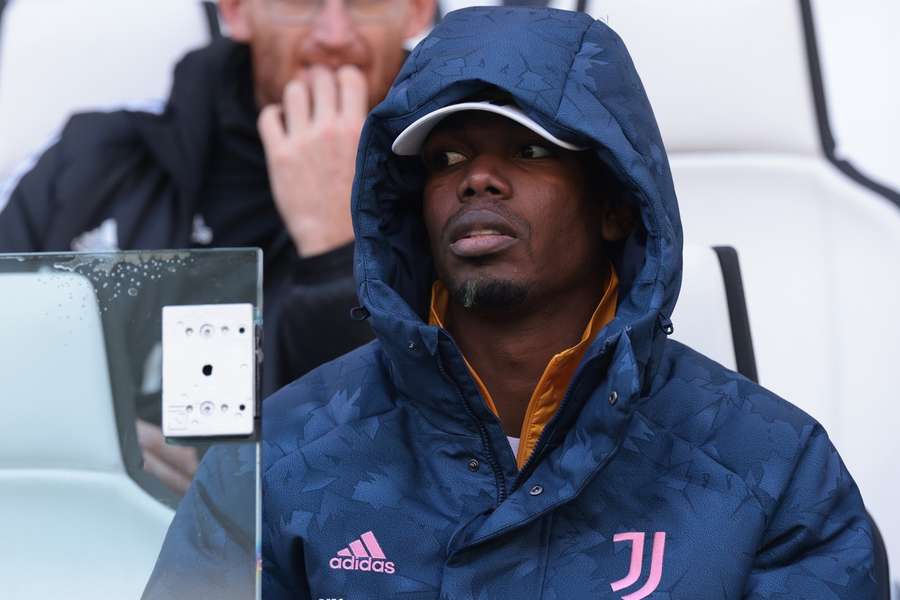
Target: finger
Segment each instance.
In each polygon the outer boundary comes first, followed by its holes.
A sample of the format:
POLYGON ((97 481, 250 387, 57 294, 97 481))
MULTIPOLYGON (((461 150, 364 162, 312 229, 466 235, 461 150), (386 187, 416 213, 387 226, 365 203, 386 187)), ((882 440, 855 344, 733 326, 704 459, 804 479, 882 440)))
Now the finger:
POLYGON ((156 455, 169 466, 185 476, 189 479, 193 477, 198 465, 197 452, 195 448, 183 446, 164 445, 156 455))
POLYGON ((362 72, 358 67, 351 65, 344 65, 338 69, 336 76, 338 82, 340 97, 340 110, 343 115, 360 118, 364 118, 368 111, 368 85, 362 72))
POLYGON ((333 118, 337 111, 337 85, 334 72, 329 69, 315 65, 311 70, 313 110, 312 120, 316 122, 324 122, 333 118))
POLYGON ((310 94, 308 86, 305 82, 297 80, 292 80, 287 85, 285 89, 283 101, 283 106, 286 128, 288 134, 293 131, 302 130, 307 127, 310 117, 310 94))
POLYGON ((171 445, 166 443, 165 438, 160 427, 140 419, 136 419, 136 428, 139 446, 145 455, 153 455, 155 459, 164 462, 168 467, 176 470, 191 479, 199 463, 196 449, 192 447, 171 445))
POLYGON ((135 423, 138 442, 139 447, 144 451, 149 451, 157 453, 161 450, 164 445, 164 437, 160 428, 141 419, 136 419, 135 423))
POLYGON ((273 104, 263 108, 258 119, 258 129, 265 148, 268 149, 284 141, 287 135, 283 121, 282 110, 281 105, 273 104))
POLYGON ((181 474, 161 460, 156 455, 151 452, 145 452, 143 456, 144 470, 155 477, 163 483, 170 489, 184 495, 190 484, 190 479, 181 474))

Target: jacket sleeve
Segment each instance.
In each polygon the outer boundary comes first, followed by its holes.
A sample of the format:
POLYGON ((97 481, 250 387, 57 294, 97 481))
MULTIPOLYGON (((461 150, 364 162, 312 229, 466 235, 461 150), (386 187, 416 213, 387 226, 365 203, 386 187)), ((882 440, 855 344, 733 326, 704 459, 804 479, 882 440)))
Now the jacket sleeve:
POLYGON ((252 443, 214 445, 206 454, 187 493, 180 503, 166 536, 158 559, 142 596, 142 600, 245 600, 255 597, 256 577, 256 445, 252 443))
POLYGON ((295 552, 289 553, 298 557, 290 563, 289 567, 285 568, 278 562, 274 546, 277 545, 278 533, 270 531, 271 524, 266 522, 264 510, 263 515, 262 548, 262 582, 261 587, 262 597, 266 600, 311 600, 311 595, 307 582, 302 553, 299 548, 294 548, 295 552))
POLYGON ((261 476, 263 507, 261 517, 261 531, 262 597, 266 600, 312 600, 305 567, 305 556, 302 540, 284 534, 283 524, 287 514, 291 514, 293 508, 288 508, 285 513, 282 503, 285 495, 283 487, 269 477, 271 467, 286 455, 278 444, 266 443, 267 428, 266 417, 263 418, 263 433, 264 439, 261 445, 263 472, 261 476))
POLYGON ((876 582, 873 574, 874 562, 873 530, 858 489, 823 429, 817 425, 801 454, 785 490, 777 502, 754 560, 752 572, 745 589, 744 598, 758 600, 789 598, 799 600, 838 598, 850 600, 878 598, 876 582))
POLYGON ((19 253, 45 251, 43 235, 49 228, 51 219, 55 213, 54 206, 56 202, 55 185, 59 175, 59 165, 62 145, 58 142, 43 153, 31 169, 27 170, 24 175, 14 174, 8 181, 0 183, 0 252, 19 253))

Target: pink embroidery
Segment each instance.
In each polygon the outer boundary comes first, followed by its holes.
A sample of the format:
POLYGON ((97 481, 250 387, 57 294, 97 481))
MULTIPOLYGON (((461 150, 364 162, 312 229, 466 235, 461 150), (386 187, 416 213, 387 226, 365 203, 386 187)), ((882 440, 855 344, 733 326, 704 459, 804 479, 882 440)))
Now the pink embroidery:
POLYGON ((641 532, 631 532, 625 533, 614 534, 613 542, 628 541, 632 542, 630 567, 627 575, 623 578, 611 584, 612 591, 617 591, 630 586, 637 582, 641 574, 643 557, 645 533, 641 532))
MULTIPOLYGON (((642 567, 645 537, 645 532, 629 532, 614 534, 613 542, 630 541, 632 546, 630 564, 628 574, 623 578, 612 583, 611 587, 613 591, 618 591, 634 584, 638 581, 642 572, 642 567)), ((651 554, 651 561, 649 578, 643 586, 636 591, 622 597, 622 600, 640 600, 648 596, 656 590, 660 583, 662 577, 666 532, 655 532, 651 554)))
POLYGON ((360 538, 368 550, 373 559, 385 559, 386 557, 372 531, 368 531, 360 536, 360 538))
POLYGON ((362 534, 359 539, 354 540, 346 547, 338 551, 335 557, 331 558, 329 562, 329 567, 336 570, 360 571, 377 573, 392 574, 396 572, 395 562, 386 560, 385 554, 371 530, 362 534))
POLYGON ((364 558, 369 556, 360 540, 355 540, 348 545, 353 555, 358 558, 364 558))

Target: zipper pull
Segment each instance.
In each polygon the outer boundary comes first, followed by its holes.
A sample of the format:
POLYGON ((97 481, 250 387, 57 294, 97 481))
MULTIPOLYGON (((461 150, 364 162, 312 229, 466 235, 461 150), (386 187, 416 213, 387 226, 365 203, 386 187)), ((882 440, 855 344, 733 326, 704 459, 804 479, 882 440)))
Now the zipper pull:
POLYGON ((672 321, 662 313, 659 313, 658 318, 658 324, 661 330, 667 335, 672 335, 674 331, 674 326, 672 321))
POLYGON ((350 316, 352 320, 357 321, 362 321, 366 319, 370 316, 370 312, 362 305, 354 307, 350 310, 350 316))

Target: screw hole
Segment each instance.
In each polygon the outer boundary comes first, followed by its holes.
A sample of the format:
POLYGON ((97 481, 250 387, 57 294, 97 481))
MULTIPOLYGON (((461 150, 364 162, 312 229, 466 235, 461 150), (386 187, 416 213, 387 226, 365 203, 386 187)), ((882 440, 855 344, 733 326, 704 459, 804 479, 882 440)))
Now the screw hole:
POLYGON ((240 327, 238 331, 239 331, 240 334, 244 334, 246 330, 245 329, 244 327, 240 327))
POLYGON ((208 364, 203 366, 202 371, 205 376, 209 376, 212 374, 213 370, 213 366, 208 364))

